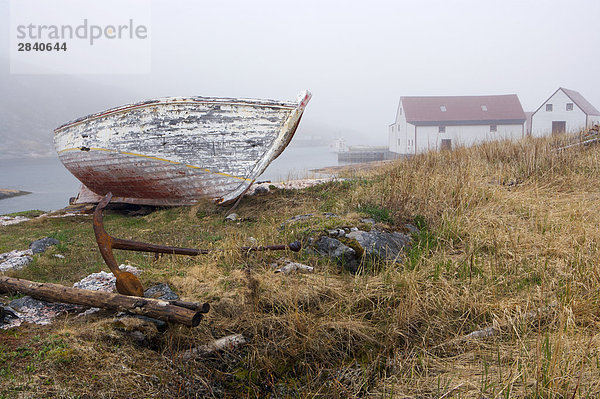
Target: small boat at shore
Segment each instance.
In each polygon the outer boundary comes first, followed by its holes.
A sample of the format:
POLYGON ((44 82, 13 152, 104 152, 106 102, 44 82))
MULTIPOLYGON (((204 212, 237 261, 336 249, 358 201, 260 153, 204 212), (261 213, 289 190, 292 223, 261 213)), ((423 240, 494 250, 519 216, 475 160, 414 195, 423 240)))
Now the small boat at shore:
POLYGON ((294 102, 230 98, 188 97, 162 98, 119 107, 84 117, 58 127, 54 132, 54 144, 62 164, 84 184, 74 203, 97 203, 109 192, 113 193, 112 202, 152 205, 191 205, 204 198, 212 199, 218 203, 229 203, 243 195, 273 160, 279 156, 287 146, 295 133, 304 110, 311 97, 310 91, 303 91, 294 102))

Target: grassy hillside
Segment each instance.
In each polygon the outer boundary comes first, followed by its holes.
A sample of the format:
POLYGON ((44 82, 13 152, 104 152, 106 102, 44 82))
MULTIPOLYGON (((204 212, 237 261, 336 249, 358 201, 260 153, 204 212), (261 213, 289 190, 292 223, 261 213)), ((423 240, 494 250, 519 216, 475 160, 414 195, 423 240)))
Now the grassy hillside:
MULTIPOLYGON (((117 260, 143 269, 142 283, 168 282, 184 299, 210 302, 213 308, 198 328, 173 326, 164 334, 153 337, 150 347, 141 347, 120 333, 111 317, 103 314, 90 319, 66 317, 49 326, 32 326, 0 332, 0 397, 277 397, 572 398, 600 396, 600 314, 599 301, 600 150, 595 146, 556 151, 557 141, 544 139, 484 144, 478 147, 423 155, 359 175, 352 181, 332 183, 299 191, 278 190, 242 200, 237 210, 241 221, 225 222, 225 210, 208 203, 189 208, 165 209, 140 217, 109 214, 105 228, 117 237, 181 246, 226 249, 198 258, 165 256, 156 261, 142 254, 118 251, 117 260), (357 276, 343 271, 335 264, 308 253, 267 253, 239 254, 234 247, 251 244, 253 238, 263 245, 315 238, 326 228, 360 226, 363 216, 376 217, 380 227, 405 231, 407 221, 420 227, 402 265, 390 263, 366 264, 357 276), (242 333, 250 343, 232 351, 192 361, 181 361, 180 351, 232 333, 242 333), (271 264, 282 256, 316 267, 314 274, 274 274, 271 264), (291 216, 310 213, 315 217, 279 227, 291 216), (334 212, 337 217, 326 217, 323 212, 334 212)), ((63 243, 37 258, 32 266, 13 275, 34 280, 70 284, 92 272, 105 269, 94 240, 89 216, 61 219, 46 219, 0 228, 0 252, 25 248, 31 241, 51 234, 63 243)))

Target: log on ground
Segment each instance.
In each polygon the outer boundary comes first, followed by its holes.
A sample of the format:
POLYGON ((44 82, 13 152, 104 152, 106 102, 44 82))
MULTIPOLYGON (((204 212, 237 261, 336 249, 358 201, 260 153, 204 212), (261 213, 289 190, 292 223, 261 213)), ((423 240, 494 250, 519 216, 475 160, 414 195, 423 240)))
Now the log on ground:
POLYGON ((51 283, 41 283, 4 276, 0 276, 0 292, 6 292, 10 293, 19 292, 41 300, 52 302, 68 303, 127 312, 194 327, 200 323, 203 315, 208 309, 208 304, 202 305, 198 304, 197 309, 190 309, 190 304, 185 302, 186 307, 176 305, 167 301, 104 292, 73 288, 51 283))

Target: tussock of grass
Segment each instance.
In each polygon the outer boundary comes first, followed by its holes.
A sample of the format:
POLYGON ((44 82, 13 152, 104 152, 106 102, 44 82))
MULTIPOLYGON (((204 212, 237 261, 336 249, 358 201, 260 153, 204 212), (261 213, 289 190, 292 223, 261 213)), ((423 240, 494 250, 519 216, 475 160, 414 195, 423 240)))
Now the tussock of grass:
MULTIPOLYGON (((600 149, 591 146, 556 152, 557 138, 516 142, 486 143, 476 147, 422 155, 355 176, 355 180, 328 184, 300 191, 280 190, 243 200, 236 211, 242 219, 233 223, 224 220, 225 210, 208 203, 189 208, 160 210, 144 217, 107 216, 106 229, 117 237, 182 246, 224 249, 201 257, 162 256, 158 261, 141 253, 117 252, 117 259, 143 268, 142 283, 167 282, 186 300, 210 301, 213 309, 197 329, 174 326, 144 349, 125 337, 104 314, 90 320, 66 318, 48 327, 32 327, 0 334, 0 353, 5 362, 0 390, 7 398, 25 392, 26 396, 175 397, 487 397, 598 397, 600 393, 600 328, 598 246, 600 219, 600 149), (285 253, 288 258, 315 266, 315 274, 275 275, 270 265, 284 254, 278 253, 241 254, 234 248, 252 243, 251 236, 263 245, 307 239, 335 226, 357 226, 363 217, 373 217, 382 225, 406 231, 405 222, 419 227, 402 265, 382 263, 355 276, 340 271, 338 265, 305 253, 285 253), (181 362, 180 351, 232 333, 242 333, 250 343, 243 348, 195 361, 181 362), (498 335, 469 341, 459 337, 492 325, 498 335), (283 224, 290 216, 313 213, 309 220, 283 224)), ((32 268, 14 274, 36 280, 70 283, 95 270, 106 269, 96 248, 89 217, 41 220, 2 228, 0 251, 20 248, 41 237, 53 234, 64 242, 62 246, 37 257, 32 268), (67 260, 52 258, 53 253, 65 253, 67 260)))

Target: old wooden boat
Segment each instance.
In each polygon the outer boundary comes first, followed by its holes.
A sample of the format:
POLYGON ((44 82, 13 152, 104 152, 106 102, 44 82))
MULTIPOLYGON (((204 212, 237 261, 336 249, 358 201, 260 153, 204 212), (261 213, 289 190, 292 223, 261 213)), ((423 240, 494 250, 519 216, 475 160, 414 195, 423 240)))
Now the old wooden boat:
POLYGON ((230 98, 184 97, 162 98, 119 107, 84 117, 58 127, 54 133, 54 144, 62 163, 84 185, 74 203, 97 203, 108 191, 113 193, 113 202, 153 205, 192 205, 202 198, 214 199, 217 203, 230 203, 246 192, 252 183, 286 147, 294 135, 311 94, 306 90, 293 102, 230 98))

